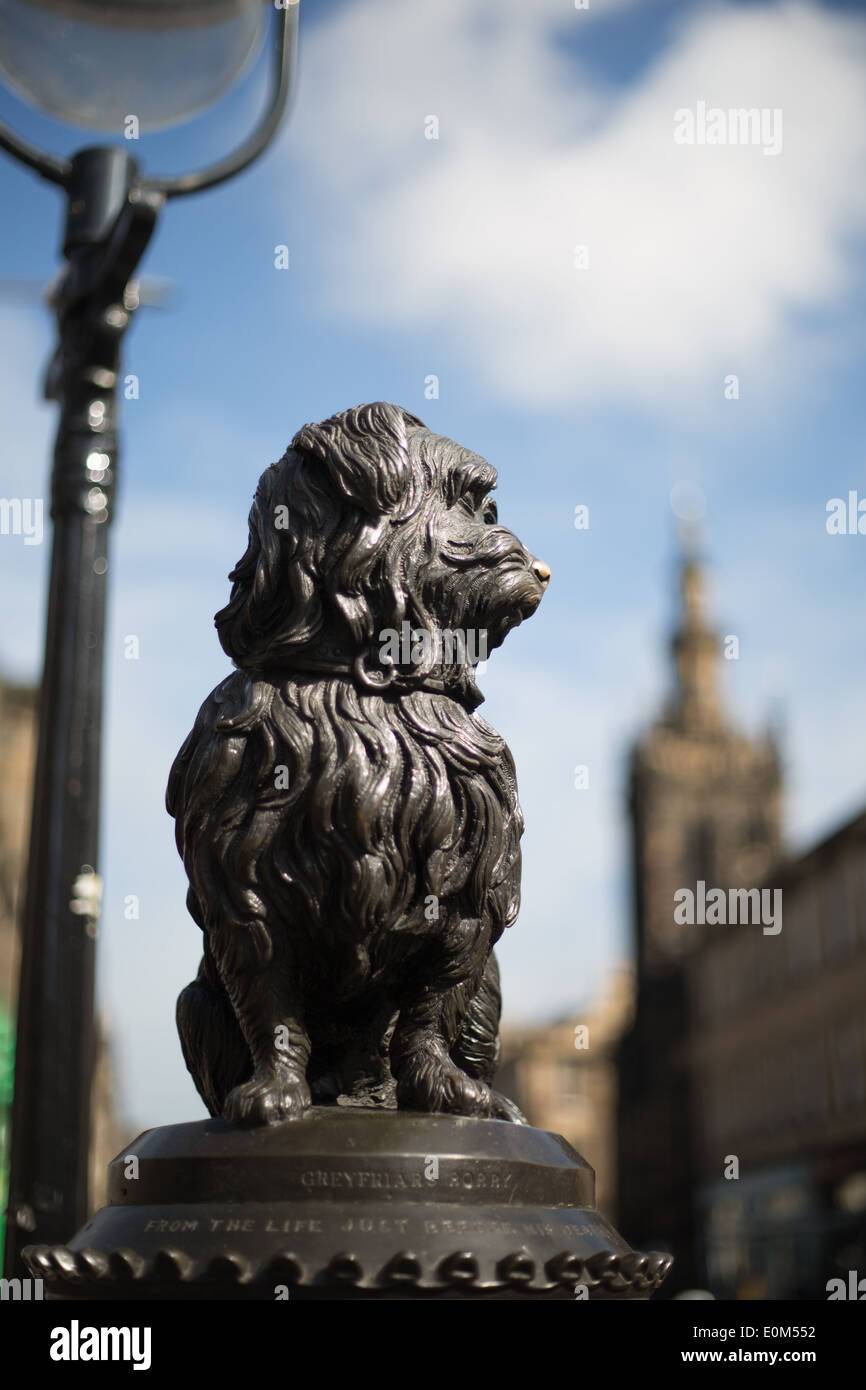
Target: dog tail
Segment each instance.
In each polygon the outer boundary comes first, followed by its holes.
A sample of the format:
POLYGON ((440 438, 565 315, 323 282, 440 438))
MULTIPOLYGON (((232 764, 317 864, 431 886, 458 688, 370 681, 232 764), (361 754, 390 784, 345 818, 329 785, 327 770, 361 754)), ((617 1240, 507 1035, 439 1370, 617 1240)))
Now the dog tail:
POLYGON ((177 1001, 176 1018, 184 1059, 198 1091, 210 1114, 215 1117, 221 1116, 227 1095, 233 1087, 249 1079, 253 1069, 252 1059, 227 995, 220 979, 205 936, 204 953, 196 979, 182 991, 177 1001))

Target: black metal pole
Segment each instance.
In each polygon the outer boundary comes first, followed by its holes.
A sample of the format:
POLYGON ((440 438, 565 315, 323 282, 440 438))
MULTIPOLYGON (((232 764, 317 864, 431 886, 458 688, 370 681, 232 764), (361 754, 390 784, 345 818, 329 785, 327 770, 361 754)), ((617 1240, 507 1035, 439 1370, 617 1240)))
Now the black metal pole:
POLYGON ((50 368, 46 391, 62 405, 52 476, 53 545, 27 889, 24 912, 5 1260, 7 1278, 26 1273, 19 1250, 31 1243, 60 1244, 86 1216, 90 1097, 95 1048, 93 1009, 95 950, 99 911, 98 840, 103 658, 108 559, 107 539, 117 472, 116 398, 121 341, 137 302, 128 285, 165 200, 215 187, 247 168, 268 147, 287 108, 294 70, 299 0, 287 0, 279 7, 270 101, 253 131, 234 152, 213 165, 179 177, 144 180, 123 148, 93 148, 66 161, 35 148, 0 121, 0 148, 67 193, 67 220, 63 251, 69 264, 54 297, 61 341, 50 368))
POLYGON ((66 187, 68 203, 63 251, 69 264, 53 298, 61 339, 47 376, 46 394, 61 405, 52 476, 53 539, 27 888, 24 906, 5 1266, 8 1278, 22 1274, 20 1247, 36 1240, 63 1241, 86 1218, 91 1086, 95 1056, 94 972, 99 910, 98 846, 103 667, 109 532, 118 463, 116 405, 121 343, 136 303, 128 283, 153 231, 163 197, 140 186, 134 162, 123 149, 100 148, 83 151, 72 159, 66 187))

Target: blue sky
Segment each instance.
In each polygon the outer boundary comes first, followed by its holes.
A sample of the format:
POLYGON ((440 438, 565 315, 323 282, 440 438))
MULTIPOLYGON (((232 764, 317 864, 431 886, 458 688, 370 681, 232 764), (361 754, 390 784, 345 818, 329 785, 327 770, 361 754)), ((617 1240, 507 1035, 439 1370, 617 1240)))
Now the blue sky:
MULTIPOLYGON (((866 198, 866 21, 856 5, 601 3, 579 12, 565 0, 329 0, 303 12, 298 101, 276 145, 253 171, 223 190, 167 207, 144 268, 172 285, 166 308, 141 312, 127 340, 126 369, 140 377, 140 399, 126 404, 120 502, 112 539, 99 994, 111 1021, 124 1106, 133 1126, 167 1123, 202 1113, 175 1041, 173 1001, 196 967, 201 938, 184 910, 185 881, 162 800, 169 766, 203 699, 227 669, 211 623, 228 592, 226 574, 245 547, 247 512, 257 478, 302 424, 364 400, 391 399, 488 457, 500 471, 499 514, 554 571, 539 613, 510 637, 482 678, 486 714, 515 752, 526 824, 522 915, 499 949, 509 1019, 543 1019, 583 1006, 629 949, 629 881, 623 783, 629 742, 657 715, 670 684, 666 645, 674 611, 676 533, 669 493, 682 480, 706 495, 705 547, 719 632, 739 635, 740 657, 721 672, 730 709, 746 729, 759 729, 774 710, 784 718, 789 843, 807 845, 866 801, 864 537, 826 534, 826 501, 866 487, 863 398, 866 198), (675 145, 674 111, 697 105, 781 109, 783 149, 675 145), (575 764, 590 766, 590 789, 573 789, 575 764), (590 507, 590 529, 574 530, 575 505, 590 507), (274 269, 274 247, 289 246, 290 270, 274 269), (140 660, 124 660, 124 637, 139 637, 140 660), (124 920, 124 898, 140 897, 140 919, 124 920), (739 399, 725 399, 725 376, 739 376, 739 399), (424 139, 428 116, 439 118, 439 140, 424 139), (424 398, 428 376, 439 377, 439 399, 424 398), (587 246, 588 268, 575 268, 575 247, 587 246)), ((0 298, 0 497, 45 497, 55 411, 37 397, 53 334, 46 311, 7 294, 0 298)), ((4 276, 49 279, 56 269, 61 210, 56 192, 4 160, 0 164, 0 269, 4 276)), ((0 537, 0 669, 16 680, 39 674, 48 548, 0 537)), ((256 109, 254 74, 220 109, 178 131, 143 137, 136 148, 147 169, 173 171, 223 149, 256 109)), ((2 92, 0 113, 31 138, 68 152, 89 137, 50 124, 2 92)))

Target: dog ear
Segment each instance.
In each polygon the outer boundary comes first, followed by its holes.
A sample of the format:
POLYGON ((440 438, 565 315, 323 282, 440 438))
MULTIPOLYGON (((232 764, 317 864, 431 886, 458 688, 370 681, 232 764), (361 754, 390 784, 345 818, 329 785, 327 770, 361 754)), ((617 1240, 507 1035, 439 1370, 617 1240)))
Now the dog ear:
POLYGON ((419 419, 400 408, 385 402, 375 402, 337 414, 322 423, 303 426, 291 443, 293 448, 324 463, 333 484, 343 497, 372 515, 406 516, 414 509, 416 481, 410 458, 408 432, 410 426, 425 428, 419 419))
POLYGON ((276 513, 286 500, 287 477, 297 469, 309 470, 310 464, 288 449, 282 460, 265 470, 258 484, 249 517, 249 537, 246 551, 229 575, 233 585, 229 603, 214 616, 221 646, 238 666, 254 666, 300 650, 318 635, 324 621, 315 578, 317 548, 321 542, 324 513, 316 513, 314 496, 308 494, 309 508, 295 504, 291 511, 291 527, 281 530, 276 513))

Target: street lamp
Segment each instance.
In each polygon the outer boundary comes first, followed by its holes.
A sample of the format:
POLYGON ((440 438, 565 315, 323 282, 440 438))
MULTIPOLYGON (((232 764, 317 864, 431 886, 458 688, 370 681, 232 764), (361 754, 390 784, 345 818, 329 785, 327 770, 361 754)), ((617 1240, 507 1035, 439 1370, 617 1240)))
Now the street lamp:
POLYGON ((0 148, 63 190, 67 201, 63 253, 68 263, 51 296, 60 339, 47 374, 46 394, 61 406, 51 481, 53 540, 27 885, 24 905, 5 1264, 7 1275, 19 1275, 22 1244, 61 1242, 86 1219, 91 1080, 95 1050, 93 1014, 95 950, 99 910, 98 833, 107 542, 118 469, 116 398, 122 340, 139 300, 132 278, 165 200, 216 186, 248 166, 268 146, 286 109, 294 68, 299 0, 95 0, 0 0, 0 73, 19 94, 55 117, 120 134, 131 116, 145 131, 186 119, 224 95, 261 43, 276 8, 271 98, 255 129, 234 151, 211 166, 176 177, 144 177, 124 146, 87 147, 68 160, 40 151, 0 122, 0 148))
POLYGON ((117 133, 130 113, 138 117, 142 128, 156 129, 184 119, 213 103, 229 89, 252 54, 268 14, 260 0, 2 0, 0 7, 0 70, 6 83, 24 99, 50 115, 73 124, 117 133))

